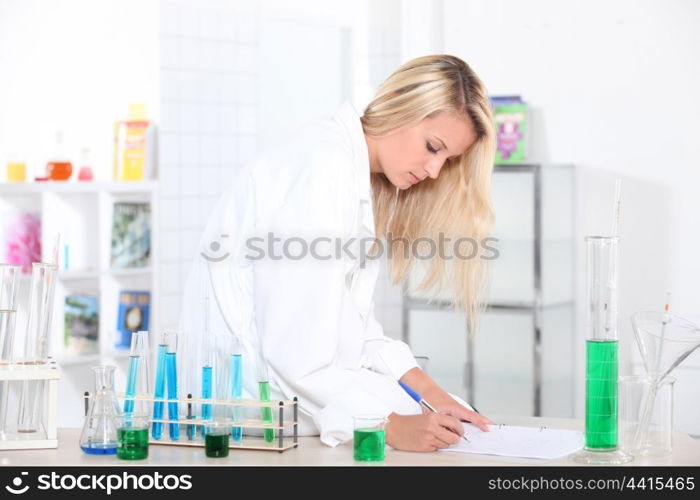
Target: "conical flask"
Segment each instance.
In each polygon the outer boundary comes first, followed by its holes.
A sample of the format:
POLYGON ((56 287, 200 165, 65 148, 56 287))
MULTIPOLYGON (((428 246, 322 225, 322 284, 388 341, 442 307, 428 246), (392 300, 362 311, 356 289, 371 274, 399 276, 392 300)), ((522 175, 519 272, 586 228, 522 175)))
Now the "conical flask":
POLYGON ((700 345, 700 326, 667 312, 658 312, 640 312, 633 314, 632 319, 636 342, 644 362, 647 374, 654 382, 659 383, 700 345))
POLYGON ((92 368, 95 374, 95 394, 91 400, 88 414, 80 438, 80 446, 85 453, 99 455, 116 454, 118 446, 117 434, 118 420, 120 413, 120 408, 114 387, 114 366, 97 366, 92 368))

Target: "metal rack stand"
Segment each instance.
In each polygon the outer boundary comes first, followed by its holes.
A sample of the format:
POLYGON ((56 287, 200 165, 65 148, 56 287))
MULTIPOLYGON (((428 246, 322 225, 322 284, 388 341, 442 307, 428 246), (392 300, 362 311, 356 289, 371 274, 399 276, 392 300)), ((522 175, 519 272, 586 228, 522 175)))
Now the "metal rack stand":
MULTIPOLYGON (((275 429, 277 436, 274 442, 266 442, 263 437, 253 436, 244 436, 241 441, 235 441, 229 440, 229 449, 240 449, 274 451, 281 453, 287 450, 298 447, 298 399, 263 402, 258 400, 219 400, 186 398, 188 399, 157 399, 151 396, 139 395, 132 398, 126 398, 122 392, 116 395, 122 399, 132 399, 136 401, 172 403, 185 404, 205 404, 213 406, 221 406, 251 408, 261 408, 268 407, 278 409, 278 418, 276 423, 267 423, 260 420, 253 420, 231 421, 231 427, 251 428, 258 429, 275 429), (292 411, 292 420, 285 421, 285 414, 289 415, 288 411, 292 411), (291 433, 286 435, 285 430, 291 433)), ((167 438, 164 433, 163 439, 157 440, 149 438, 149 445, 166 445, 204 447, 204 442, 201 438, 173 440, 167 438)), ((208 420, 183 418, 182 420, 148 419, 150 423, 157 422, 167 424, 192 425, 202 427, 211 422, 208 420)), ((89 392, 84 393, 85 413, 87 417, 91 396, 89 392)), ((202 436, 202 432, 198 432, 197 436, 202 436)))

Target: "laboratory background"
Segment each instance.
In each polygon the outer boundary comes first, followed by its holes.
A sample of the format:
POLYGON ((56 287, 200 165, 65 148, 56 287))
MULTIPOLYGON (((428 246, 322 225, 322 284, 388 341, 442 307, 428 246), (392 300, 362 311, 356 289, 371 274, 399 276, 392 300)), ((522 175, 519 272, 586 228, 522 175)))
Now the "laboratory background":
MULTIPOLYGON (((0 0, 0 261, 22 265, 25 296, 34 260, 59 264, 48 353, 62 368, 58 389, 58 427, 82 427, 84 418, 83 392, 94 390, 92 365, 115 364, 117 390, 125 387, 131 330, 174 331, 177 327, 186 277, 207 219, 235 172, 309 120, 333 113, 346 100, 361 112, 381 82, 405 60, 443 52, 463 58, 485 82, 491 96, 518 116, 517 147, 502 154, 492 177, 499 257, 490 263, 489 303, 475 335, 469 335, 466 316, 451 309, 448 296, 433 302, 403 286, 391 285, 384 263, 374 296, 376 316, 389 337, 406 340, 431 377, 487 414, 582 418, 585 410, 585 235, 610 235, 615 214, 616 186, 620 186, 618 294, 621 375, 645 371, 630 321, 635 312, 669 310, 692 321, 700 321, 700 171, 698 148, 700 133, 700 3, 691 0, 649 1, 463 0, 243 1, 207 0, 0 0), (127 159, 136 142, 140 157, 127 159)), ((675 369, 674 428, 700 437, 700 354, 696 351, 675 369)))

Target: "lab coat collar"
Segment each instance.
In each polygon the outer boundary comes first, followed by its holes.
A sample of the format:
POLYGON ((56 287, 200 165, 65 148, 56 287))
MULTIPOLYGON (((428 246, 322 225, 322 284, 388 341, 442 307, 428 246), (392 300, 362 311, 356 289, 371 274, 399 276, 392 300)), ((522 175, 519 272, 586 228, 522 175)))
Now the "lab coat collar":
POLYGON ((371 202, 371 191, 370 174, 369 155, 366 141, 359 114, 350 102, 344 102, 338 110, 336 117, 345 127, 350 137, 356 173, 359 200, 371 202))
MULTIPOLYGON (((359 115, 350 103, 344 103, 338 112, 337 119, 343 124, 349 135, 351 140, 359 202, 359 235, 362 239, 366 237, 375 238, 374 214, 372 205, 369 158, 367 146, 359 115)), ((377 259, 364 260, 364 256, 353 272, 350 287, 350 291, 365 325, 373 308, 372 298, 379 270, 377 259)))

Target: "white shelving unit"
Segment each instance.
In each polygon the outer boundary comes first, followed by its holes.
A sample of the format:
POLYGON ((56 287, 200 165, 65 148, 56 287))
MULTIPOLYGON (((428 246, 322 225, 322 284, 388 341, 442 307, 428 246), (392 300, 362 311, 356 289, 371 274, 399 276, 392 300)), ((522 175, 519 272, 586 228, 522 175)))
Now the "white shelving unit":
MULTIPOLYGON (((157 183, 153 181, 133 182, 67 182, 0 184, 0 220, 13 213, 28 212, 38 214, 41 218, 42 261, 51 261, 55 235, 61 233, 61 249, 59 259, 59 271, 52 323, 50 352, 60 365, 96 364, 128 357, 128 351, 115 349, 119 293, 123 290, 145 290, 151 293, 150 319, 149 330, 157 332, 157 318, 156 303, 158 280, 156 274, 158 258, 157 212, 158 208, 157 183), (148 202, 151 206, 151 266, 137 269, 114 270, 110 268, 110 261, 113 209, 115 202, 148 202), (77 292, 99 296, 99 353, 94 355, 70 356, 64 346, 64 313, 66 296, 77 292), (68 246, 68 269, 66 263, 64 245, 68 246)), ((27 311, 20 311, 17 329, 24 328, 27 311)), ((19 292, 25 297, 29 291, 27 276, 19 292)))

